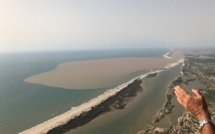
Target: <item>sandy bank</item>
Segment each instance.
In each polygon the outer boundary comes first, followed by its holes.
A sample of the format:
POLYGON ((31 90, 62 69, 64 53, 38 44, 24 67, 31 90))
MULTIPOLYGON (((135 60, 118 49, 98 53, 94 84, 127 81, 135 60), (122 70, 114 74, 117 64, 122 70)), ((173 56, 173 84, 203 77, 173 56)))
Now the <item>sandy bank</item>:
POLYGON ((149 75, 155 73, 161 72, 163 70, 160 70, 146 74, 141 75, 119 86, 113 89, 108 91, 101 95, 93 99, 88 102, 83 104, 68 111, 47 121, 43 123, 29 129, 19 133, 22 134, 42 134, 46 133, 55 128, 61 125, 63 125, 65 124, 72 119, 82 114, 82 113, 90 111, 92 108, 100 104, 109 98, 115 95, 124 89, 130 84, 134 82, 135 80, 140 79, 146 78, 149 75))
POLYGON ((172 58, 171 55, 174 51, 172 48, 169 48, 170 50, 171 51, 163 55, 164 58, 172 58))
POLYGON ((104 95, 100 96, 95 99, 94 99, 87 103, 85 103, 78 107, 74 109, 72 109, 63 114, 62 114, 43 123, 36 126, 25 131, 20 133, 21 134, 42 134, 46 133, 50 130, 56 127, 66 123, 71 119, 73 119, 75 117, 80 115, 81 113, 89 111, 93 107, 101 103, 101 102, 114 95, 125 87, 126 86, 123 86, 119 88, 118 89, 111 92, 109 92, 104 95))
POLYGON ((92 89, 103 88, 113 86, 117 83, 120 83, 121 78, 132 73, 146 69, 151 68, 159 68, 164 67, 168 64, 174 63, 178 60, 183 57, 182 52, 174 52, 171 59, 169 58, 124 58, 104 59, 94 60, 82 61, 68 62, 60 64, 53 70, 32 76, 24 80, 27 82, 37 84, 68 89, 92 89))
MULTIPOLYGON (((80 74, 84 71, 85 73, 89 70, 95 73, 98 69, 104 71, 109 70, 111 74, 111 69, 113 69, 117 69, 112 71, 112 73, 111 77, 113 77, 115 71, 118 75, 117 71, 121 72, 122 74, 124 73, 128 73, 128 69, 130 71, 135 71, 135 69, 139 69, 154 68, 164 67, 169 63, 173 63, 177 61, 183 57, 184 56, 180 53, 175 53, 171 59, 159 58, 124 58, 116 59, 94 60, 88 61, 74 62, 70 62, 61 64, 55 69, 49 72, 43 73, 26 79, 26 81, 34 77, 41 77, 41 79, 44 77, 48 79, 52 79, 55 75, 59 73, 62 74, 66 74, 65 72, 69 73, 74 71, 74 72, 78 71, 80 74), (49 77, 47 76, 42 76, 45 75, 49 75, 49 77), (77 68, 72 68, 74 66, 77 68), (120 71, 120 70, 124 70, 125 71, 120 71), (111 68, 110 70, 109 67, 111 68)), ((84 112, 88 112, 89 111, 94 107, 100 104, 109 98, 115 95, 126 87, 136 79, 142 79, 148 76, 148 74, 145 74, 131 80, 119 86, 114 89, 110 90, 99 96, 95 98, 90 101, 70 110, 45 122, 27 130, 23 132, 20 133, 23 134, 41 134, 46 133, 50 130, 59 126, 65 124, 70 120, 78 116, 84 112)), ((106 76, 105 75, 101 76, 97 72, 96 74, 90 77, 91 78, 96 78, 95 76, 100 76, 100 78, 95 81, 101 81, 99 80, 106 76)), ((58 80, 62 82, 66 80, 64 76, 63 77, 59 77, 58 80)), ((80 84, 84 84, 86 82, 90 83, 88 82, 92 79, 90 79, 87 81, 81 80, 80 84)), ((73 77, 68 75, 66 78, 75 78, 73 77)), ((83 77, 87 77, 86 73, 85 76, 83 72, 83 77)), ((46 82, 46 79, 42 79, 45 80, 46 82)), ((94 82, 92 85, 95 84, 94 82)), ((40 84, 42 83, 37 83, 40 84)))

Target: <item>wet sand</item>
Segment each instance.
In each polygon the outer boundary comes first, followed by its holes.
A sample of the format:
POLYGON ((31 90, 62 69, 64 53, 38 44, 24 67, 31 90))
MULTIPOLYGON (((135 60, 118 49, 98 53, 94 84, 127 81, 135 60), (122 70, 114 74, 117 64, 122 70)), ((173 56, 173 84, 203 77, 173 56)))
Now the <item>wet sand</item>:
POLYGON ((180 52, 175 52, 172 54, 172 58, 122 58, 104 59, 94 60, 82 61, 68 62, 60 64, 53 70, 39 74, 33 76, 26 79, 25 78, 25 82, 44 85, 46 86, 57 87, 68 89, 92 89, 105 88, 113 86, 118 81, 123 77, 130 74, 147 69, 154 68, 160 68, 164 67, 169 64, 173 63, 177 61, 183 57, 183 54, 180 52))

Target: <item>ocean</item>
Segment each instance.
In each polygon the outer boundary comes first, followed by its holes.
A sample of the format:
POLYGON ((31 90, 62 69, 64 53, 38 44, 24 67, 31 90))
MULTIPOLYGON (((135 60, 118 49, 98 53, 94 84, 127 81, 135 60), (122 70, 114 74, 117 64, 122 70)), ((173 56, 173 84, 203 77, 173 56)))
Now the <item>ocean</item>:
MULTIPOLYGON (((137 57, 161 57, 170 50, 167 48, 146 48, 142 49, 126 49, 104 50, 78 51, 45 52, 37 52, 3 53, 0 54, 0 115, 0 133, 7 134, 14 134, 30 128, 56 116, 74 107, 86 102, 95 97, 110 89, 108 88, 103 89, 83 90, 66 90, 62 88, 49 87, 47 86, 32 84, 24 82, 24 79, 36 74, 49 71, 55 68, 59 64, 65 62, 72 61, 76 61, 96 59, 114 58, 137 57)), ((142 71, 136 72, 125 77, 125 81, 141 74, 149 71, 143 69, 142 71)))

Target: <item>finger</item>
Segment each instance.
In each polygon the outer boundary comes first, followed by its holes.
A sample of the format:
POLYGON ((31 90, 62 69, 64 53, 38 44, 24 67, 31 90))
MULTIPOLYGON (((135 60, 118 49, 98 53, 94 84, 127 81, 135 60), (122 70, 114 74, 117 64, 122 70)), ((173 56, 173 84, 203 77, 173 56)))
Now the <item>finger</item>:
POLYGON ((175 90, 175 93, 177 97, 178 102, 183 106, 185 105, 184 102, 182 95, 181 97, 175 90))
POLYGON ((185 105, 183 101, 184 100, 182 100, 178 97, 177 99, 180 104, 184 107, 185 107, 185 105))
POLYGON ((177 97, 184 97, 183 94, 178 93, 176 90, 174 92, 177 97))
POLYGON ((184 95, 180 94, 176 91, 174 91, 174 92, 176 96, 181 98, 186 97, 184 95))
POLYGON ((182 88, 178 86, 177 87, 176 85, 175 90, 180 96, 187 97, 191 95, 189 94, 182 88))
POLYGON ((189 95, 184 89, 179 86, 176 86, 175 89, 176 90, 178 94, 189 95))
POLYGON ((181 96, 176 92, 178 91, 174 91, 174 92, 177 97, 181 96))
POLYGON ((178 88, 179 88, 181 87, 177 85, 176 87, 175 85, 175 89, 178 88))
POLYGON ((185 100, 191 96, 192 95, 182 93, 178 93, 176 89, 175 92, 176 96, 180 98, 181 100, 184 99, 185 99, 185 100))
POLYGON ((202 96, 200 92, 198 90, 194 89, 192 89, 192 92, 197 96, 202 96))

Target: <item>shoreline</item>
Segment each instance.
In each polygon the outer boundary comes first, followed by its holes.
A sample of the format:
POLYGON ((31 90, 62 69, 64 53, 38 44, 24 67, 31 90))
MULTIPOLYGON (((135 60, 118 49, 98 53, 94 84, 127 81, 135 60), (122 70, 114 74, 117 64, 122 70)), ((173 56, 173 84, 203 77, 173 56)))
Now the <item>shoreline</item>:
POLYGON ((67 122, 78 117, 79 116, 83 113, 91 111, 93 107, 95 107, 102 103, 108 99, 116 95, 121 91, 122 91, 136 80, 140 80, 146 78, 148 75, 158 73, 164 70, 157 70, 155 71, 140 75, 141 76, 136 77, 125 83, 117 87, 107 91, 103 94, 91 100, 90 101, 80 105, 81 106, 74 107, 70 110, 49 120, 46 121, 36 126, 19 133, 20 134, 30 134, 35 133, 39 134, 46 133, 55 128, 59 126, 65 125, 67 122))
MULTIPOLYGON (((185 58, 186 59, 182 66, 182 69, 181 74, 176 80, 172 82, 167 93, 167 95, 174 97, 173 88, 176 84, 182 86, 188 92, 190 92, 190 89, 198 89, 202 94, 205 98, 205 99, 208 104, 208 108, 212 119, 215 120, 214 112, 215 110, 215 100, 213 96, 215 95, 214 87, 215 83, 214 82, 210 77, 215 75, 214 74, 210 72, 214 72, 213 68, 215 64, 213 59, 209 58, 201 57, 201 53, 198 54, 194 51, 190 53, 197 55, 191 55, 188 53, 185 58)), ((176 124, 164 128, 156 127, 153 126, 138 133, 138 134, 159 133, 157 132, 166 133, 200 133, 199 129, 198 128, 198 121, 194 115, 187 111, 184 111, 184 108, 180 107, 183 109, 176 122, 176 124)), ((171 97, 170 99, 170 106, 171 104, 171 97)), ((178 104, 177 100, 175 100, 177 103, 178 104)), ((172 102, 174 102, 173 99, 172 102)))
POLYGON ((173 63, 169 64, 168 63, 165 67, 165 69, 168 69, 176 66, 180 64, 183 64, 184 62, 184 58, 180 59, 177 61, 173 63))
MULTIPOLYGON (((73 107, 68 111, 55 117, 44 122, 31 128, 21 132, 18 134, 27 134, 38 133, 36 134, 44 133, 48 133, 49 131, 59 127, 60 126, 67 125, 67 123, 73 121, 71 120, 76 119, 83 114, 90 113, 91 110, 96 107, 103 103, 110 98, 115 96, 120 92, 127 88, 127 86, 128 86, 134 82, 134 81, 143 79, 150 76, 151 74, 152 76, 164 70, 157 70, 155 71, 143 74, 140 75, 114 88, 109 90, 95 98, 91 99, 91 100, 76 107, 73 107)), ((174 56, 174 60, 170 60, 171 63, 167 64, 166 66, 161 68, 162 69, 169 69, 181 63, 182 59, 178 60, 180 58, 176 58, 176 60, 174 56)), ((79 126, 78 127, 85 125, 83 124, 79 126)))
POLYGON ((153 123, 159 122, 165 115, 172 113, 173 108, 174 110, 174 105, 172 103, 172 99, 175 95, 174 94, 174 87, 177 85, 179 85, 183 83, 182 78, 181 80, 181 76, 178 77, 170 83, 170 84, 167 88, 167 92, 165 94, 166 99, 161 109, 159 109, 155 115, 155 119, 154 119, 153 123))
MULTIPOLYGON (((181 74, 177 76, 166 86, 165 99, 164 103, 162 103, 161 107, 158 109, 153 117, 152 123, 157 123, 164 122, 165 119, 166 118, 171 118, 166 116, 170 116, 170 114, 173 114, 176 107, 173 101, 174 95, 175 97, 174 91, 174 87, 177 85, 185 84, 186 83, 182 78, 182 74, 180 73, 181 74), (164 120, 162 120, 163 118, 164 120)), ((164 133, 168 133, 166 127, 162 127, 154 125, 152 125, 138 132, 137 134, 149 134, 159 132, 164 133)), ((178 67, 180 64, 180 68, 182 69, 184 65, 184 62, 178 62, 178 67)), ((173 124, 172 120, 168 120, 172 122, 173 124)), ((177 65, 173 66, 174 67, 177 65)), ((170 69, 169 67, 168 69, 170 69)))
MULTIPOLYGON (((170 83, 170 85, 168 85, 167 90, 165 94, 166 100, 163 105, 161 109, 159 109, 155 115, 155 118, 153 122, 156 123, 154 122, 158 122, 167 114, 169 114, 173 111, 171 110, 175 107, 172 104, 172 99, 174 96, 174 87, 177 85, 179 85, 183 83, 183 80, 181 76, 178 76, 177 78, 170 83)), ((184 64, 184 59, 185 58, 181 59, 174 63, 170 65, 167 65, 165 68, 167 69, 177 66, 181 64, 181 67, 183 71, 183 67, 185 63, 184 64)), ((180 74, 183 76, 183 73, 180 74)))
MULTIPOLYGON (((166 99, 163 105, 162 104, 162 108, 158 110, 156 114, 155 113, 155 118, 153 122, 155 123, 160 121, 166 114, 170 114, 171 113, 173 108, 175 107, 173 106, 171 101, 174 96, 174 87, 177 85, 181 85, 179 84, 183 83, 183 81, 181 77, 182 76, 178 76, 177 78, 170 83, 170 85, 168 85, 167 90, 165 94, 166 99)), ((165 68, 167 69, 177 66, 181 64, 181 67, 182 69, 185 63, 184 62, 184 58, 182 59, 180 59, 176 62, 166 66, 165 68)))
POLYGON ((171 51, 163 55, 164 58, 171 59, 172 57, 171 56, 173 52, 174 54, 174 49, 170 48, 169 47, 170 50, 171 51))

